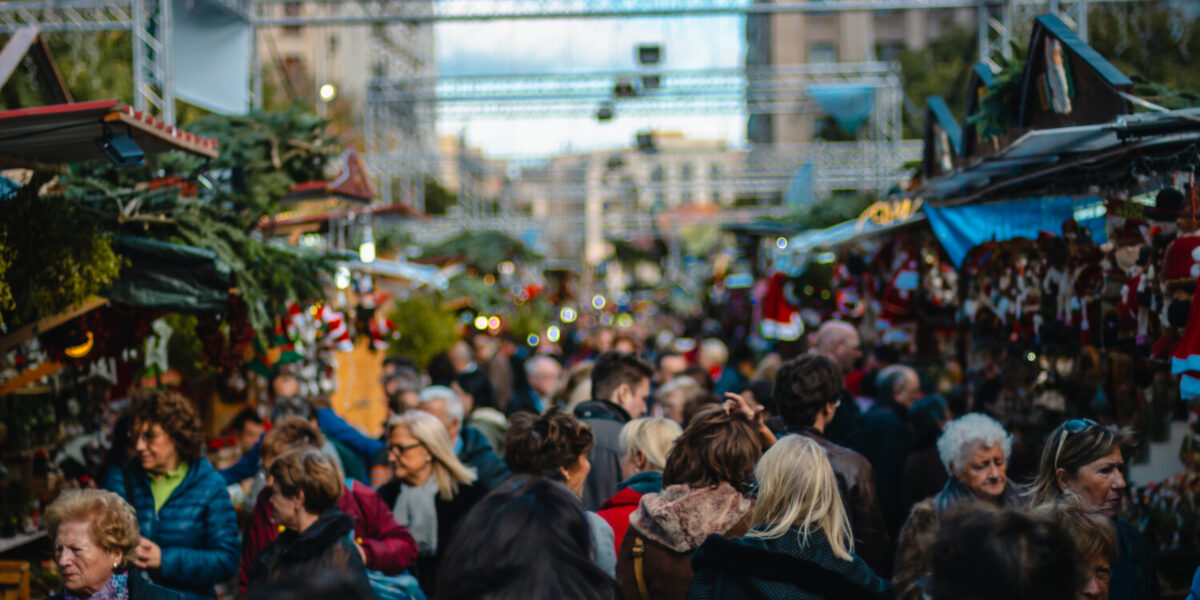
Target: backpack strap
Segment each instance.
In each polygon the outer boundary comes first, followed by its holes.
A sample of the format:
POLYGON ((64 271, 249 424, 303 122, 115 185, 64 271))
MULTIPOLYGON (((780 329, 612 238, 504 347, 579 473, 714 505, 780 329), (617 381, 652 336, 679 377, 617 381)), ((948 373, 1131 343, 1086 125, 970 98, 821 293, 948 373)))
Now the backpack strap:
POLYGON ((640 536, 636 536, 632 551, 634 566, 634 571, 637 587, 642 600, 650 600, 650 595, 646 584, 644 572, 644 565, 645 545, 643 540, 640 536))

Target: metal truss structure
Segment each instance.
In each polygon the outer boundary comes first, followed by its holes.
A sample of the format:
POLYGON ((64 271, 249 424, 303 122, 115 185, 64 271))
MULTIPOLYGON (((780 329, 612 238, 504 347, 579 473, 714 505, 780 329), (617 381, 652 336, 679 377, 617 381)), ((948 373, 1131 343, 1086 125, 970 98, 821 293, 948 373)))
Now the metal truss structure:
MULTIPOLYGON (((477 78, 439 78, 410 66, 431 60, 431 54, 404 44, 406 36, 439 22, 596 18, 692 17, 846 11, 878 11, 977 8, 980 60, 993 63, 1009 55, 1013 39, 1019 40, 1033 13, 1048 10, 1059 15, 1087 39, 1087 10, 1090 3, 1140 2, 1145 0, 847 0, 824 2, 805 0, 303 0, 215 0, 258 28, 371 24, 372 60, 377 76, 369 85, 363 127, 369 167, 378 177, 384 199, 399 196, 418 204, 425 175, 435 173, 440 159, 433 154, 432 125, 436 118, 511 118, 594 114, 601 103, 612 99, 614 82, 621 77, 640 77, 643 72, 477 78), (303 5, 303 11, 282 11, 282 7, 303 5), (393 185, 403 185, 401 194, 393 194, 393 185)), ((900 139, 901 96, 897 68, 882 62, 821 67, 718 70, 698 72, 661 72, 658 90, 613 101, 616 114, 814 114, 819 109, 803 89, 822 82, 866 84, 877 90, 868 138, 854 147, 828 145, 817 152, 752 150, 756 157, 739 179, 743 187, 779 186, 800 163, 820 164, 815 180, 818 191, 840 187, 846 182, 882 184, 910 154, 900 139)), ((171 50, 171 0, 12 0, 0 2, 0 35, 33 24, 44 32, 89 32, 124 29, 133 32, 135 108, 156 113, 170 125, 175 121, 171 50)), ((254 68, 253 101, 261 103, 261 83, 254 68)), ((258 39, 254 39, 252 62, 258 65, 258 39)))

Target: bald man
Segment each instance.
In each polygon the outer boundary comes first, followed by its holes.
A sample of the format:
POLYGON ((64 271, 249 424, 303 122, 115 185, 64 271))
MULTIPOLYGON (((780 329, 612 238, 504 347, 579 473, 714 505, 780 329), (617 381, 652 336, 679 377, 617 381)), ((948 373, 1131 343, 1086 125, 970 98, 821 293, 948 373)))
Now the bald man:
MULTIPOLYGON (((856 328, 847 322, 834 320, 826 322, 813 334, 810 340, 813 351, 828 357, 838 364, 844 377, 855 369, 856 362, 862 355, 860 337, 856 328)), ((833 418, 826 426, 824 434, 828 440, 861 453, 865 446, 862 431, 862 414, 861 410, 850 394, 843 389, 841 399, 833 418)))

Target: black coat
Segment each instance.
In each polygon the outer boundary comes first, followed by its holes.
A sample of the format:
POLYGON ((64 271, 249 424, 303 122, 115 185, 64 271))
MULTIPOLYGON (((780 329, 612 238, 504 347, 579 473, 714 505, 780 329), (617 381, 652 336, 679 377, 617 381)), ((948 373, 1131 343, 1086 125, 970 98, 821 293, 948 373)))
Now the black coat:
POLYGON ((907 515, 904 511, 900 495, 900 484, 904 465, 912 447, 906 408, 893 401, 879 401, 863 416, 864 448, 861 452, 873 466, 878 499, 891 538, 896 539, 899 529, 907 515))
POLYGON ((491 490, 511 476, 510 470, 506 463, 494 450, 484 434, 474 427, 463 425, 459 434, 462 441, 462 447, 457 456, 465 465, 475 468, 477 472, 477 482, 486 490, 491 490))
POLYGON ((279 581, 308 575, 323 570, 343 572, 356 580, 363 589, 370 589, 365 568, 360 554, 350 536, 354 529, 354 520, 336 507, 324 513, 303 532, 285 530, 257 556, 251 571, 249 589, 254 589, 279 581))
POLYGON ((1160 588, 1154 564, 1154 552, 1147 540, 1133 525, 1121 519, 1116 519, 1115 523, 1118 536, 1118 556, 1112 565, 1109 592, 1109 600, 1157 600, 1160 596, 1160 588))
MULTIPOLYGON (((457 525, 488 491, 479 482, 469 485, 460 485, 457 494, 449 500, 443 500, 440 495, 436 496, 435 503, 438 525, 437 538, 437 554, 432 556, 418 556, 415 566, 416 575, 422 589, 431 597, 436 589, 436 579, 441 554, 445 553, 457 525)), ((393 479, 376 491, 389 508, 394 507, 400 491, 400 479, 393 479)))
POLYGON ((687 596, 688 600, 790 599, 805 600, 880 600, 891 598, 891 583, 875 575, 859 557, 853 555, 850 561, 836 558, 823 532, 813 532, 805 544, 801 546, 798 528, 793 528, 780 538, 765 540, 750 538, 725 539, 718 535, 711 536, 694 552, 691 560, 695 574, 687 596))

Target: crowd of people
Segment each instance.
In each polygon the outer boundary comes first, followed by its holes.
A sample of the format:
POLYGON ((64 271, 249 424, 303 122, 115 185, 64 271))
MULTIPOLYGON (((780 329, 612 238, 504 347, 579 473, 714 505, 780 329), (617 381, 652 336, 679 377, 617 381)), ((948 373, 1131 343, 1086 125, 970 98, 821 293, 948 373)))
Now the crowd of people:
POLYGON ((238 462, 217 470, 204 454, 203 422, 191 401, 172 391, 137 391, 122 422, 101 489, 65 491, 47 510, 45 519, 63 579, 63 597, 108 600, 246 598, 561 598, 634 600, 731 598, 1080 599, 1148 600, 1160 597, 1153 552, 1137 529, 1116 516, 1126 494, 1121 431, 1082 418, 1064 421, 1043 441, 1035 479, 1015 482, 1007 472, 1015 441, 999 420, 983 412, 952 414, 945 399, 926 395, 918 373, 892 349, 876 348, 864 359, 858 332, 848 323, 829 322, 810 335, 810 350, 795 356, 766 355, 751 372, 728 364, 728 351, 719 339, 702 340, 690 353, 604 332, 593 346, 573 356, 511 356, 494 337, 479 335, 420 367, 401 357, 387 357, 381 383, 389 408, 383 434, 374 439, 347 423, 320 398, 300 398, 296 375, 281 370, 270 380, 270 404, 240 415, 229 426, 245 452, 238 462))

